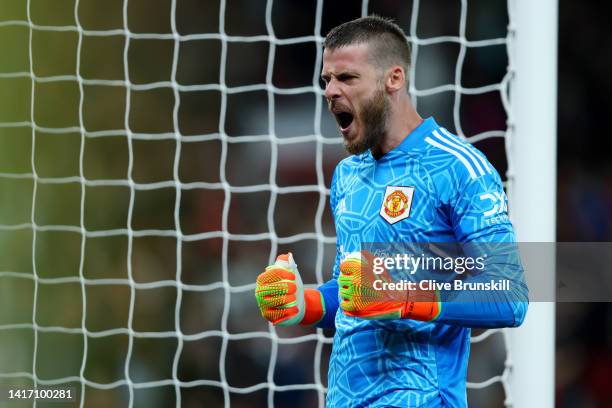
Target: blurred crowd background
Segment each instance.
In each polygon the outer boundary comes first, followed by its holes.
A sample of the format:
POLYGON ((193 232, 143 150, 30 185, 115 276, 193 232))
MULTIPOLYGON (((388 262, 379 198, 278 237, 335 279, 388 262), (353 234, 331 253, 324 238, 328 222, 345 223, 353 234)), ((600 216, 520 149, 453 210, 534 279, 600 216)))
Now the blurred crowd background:
MULTIPOLYGON (((612 159, 610 153, 612 141, 607 135, 605 119, 612 108, 608 95, 612 89, 612 43, 600 39, 608 37, 605 16, 608 10, 603 2, 576 2, 561 0, 559 17, 558 136, 558 149, 557 240, 565 242, 612 242, 612 159)), ((577 407, 607 407, 612 403, 612 305, 608 303, 557 303, 556 365, 557 406, 562 408, 577 407)))
MULTIPOLYGON (((276 346, 265 336, 239 336, 245 333, 269 333, 269 326, 260 318, 252 293, 254 279, 277 252, 293 250, 307 284, 329 279, 335 250, 332 240, 320 241, 315 238, 335 236, 327 201, 320 217, 316 209, 327 196, 316 188, 329 185, 335 164, 345 156, 335 124, 318 92, 317 44, 313 41, 271 46, 267 40, 222 42, 218 37, 174 41, 173 30, 182 36, 223 31, 229 37, 267 36, 271 29, 278 40, 323 34, 337 24, 361 16, 361 1, 323 1, 320 32, 315 33, 317 1, 273 0, 269 21, 264 0, 226 0, 222 26, 219 18, 221 3, 215 0, 130 0, 125 8, 122 0, 54 0, 19 0, 0 7, 0 375, 0 384, 32 383, 26 372, 41 380, 65 379, 80 390, 80 379, 85 378, 85 406, 125 406, 131 398, 136 406, 175 406, 174 378, 183 382, 226 380, 230 387, 243 388, 273 380, 276 385, 314 383, 319 375, 325 386, 332 331, 298 343, 294 339, 314 331, 298 328, 275 331, 283 340, 276 346), (279 186, 312 186, 311 191, 276 194, 266 186, 272 182, 279 186), (90 31, 113 30, 104 35, 80 34, 76 29, 44 29, 77 26, 90 31), (242 89, 254 84, 268 84, 281 91, 269 92, 272 88, 242 89), (130 397, 125 379, 141 384, 130 397), (230 92, 200 85, 219 85, 222 79, 230 92), (277 246, 268 238, 271 231, 282 238, 277 246), (178 327, 185 336, 179 341, 174 333, 178 327), (274 145, 267 136, 272 133, 280 140, 274 145), (28 19, 37 27, 29 34, 28 19), (127 41, 124 28, 135 34, 127 41), (325 142, 311 137, 320 132, 325 142), (302 93, 285 91, 305 87, 302 93)), ((559 24, 558 167, 558 241, 612 241, 612 163, 609 158, 611 143, 603 128, 610 107, 612 49, 605 39, 605 13, 592 3, 561 0, 559 24)), ((606 407, 612 405, 612 309, 607 303, 557 304, 557 407, 606 407)), ((506 169, 504 138, 506 116, 499 91, 460 96, 459 124, 454 121, 455 91, 416 97, 418 112, 467 137, 493 131, 493 136, 475 142, 504 176, 506 169)), ((420 39, 459 35, 461 1, 421 0, 416 28, 411 26, 412 1, 371 0, 367 11, 391 17, 410 35, 420 39)), ((418 47, 414 86, 418 91, 454 83, 459 43, 447 42, 418 47)), ((508 62, 505 44, 468 48, 461 72, 461 85, 470 88, 502 82, 508 62)), ((466 39, 479 40, 505 37, 508 23, 507 5, 485 0, 467 0, 466 39)), ((502 373, 506 352, 501 335, 473 345, 469 381, 482 381, 502 373)), ((182 406, 223 406, 224 391, 213 383, 201 384, 181 388, 182 406)), ((314 407, 319 403, 317 390, 274 392, 275 407, 314 407)), ((497 383, 482 390, 468 392, 470 407, 503 407, 503 386, 497 383)), ((263 388, 247 393, 229 392, 231 407, 266 407, 269 392, 263 388)))

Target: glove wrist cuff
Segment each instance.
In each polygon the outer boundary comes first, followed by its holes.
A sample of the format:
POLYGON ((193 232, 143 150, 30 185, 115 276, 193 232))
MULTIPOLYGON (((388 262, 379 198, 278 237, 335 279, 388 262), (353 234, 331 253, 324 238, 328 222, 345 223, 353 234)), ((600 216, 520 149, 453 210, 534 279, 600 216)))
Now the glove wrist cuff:
POLYGON ((319 290, 315 289, 305 289, 304 292, 304 307, 305 311, 304 316, 301 321, 299 325, 308 326, 314 325, 321 321, 325 314, 325 307, 323 298, 322 294, 319 290))
POLYGON ((401 316, 403 318, 429 322, 437 319, 441 312, 442 305, 438 291, 420 291, 409 292, 408 300, 402 311, 401 316))

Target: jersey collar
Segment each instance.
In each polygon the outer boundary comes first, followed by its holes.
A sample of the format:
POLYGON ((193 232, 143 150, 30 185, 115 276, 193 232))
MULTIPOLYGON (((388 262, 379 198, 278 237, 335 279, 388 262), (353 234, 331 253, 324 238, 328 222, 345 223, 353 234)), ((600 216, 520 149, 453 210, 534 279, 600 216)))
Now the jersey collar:
POLYGON ((423 145, 425 137, 431 134, 435 129, 439 128, 439 126, 436 122, 433 117, 428 117, 418 126, 398 145, 396 149, 406 152, 413 150, 423 145))
MULTIPOLYGON (((439 126, 433 117, 428 117, 410 133, 406 136, 402 142, 395 148, 381 157, 379 160, 388 157, 389 153, 400 151, 407 152, 417 149, 423 145, 425 137, 429 136, 434 130, 439 128, 439 126)), ((357 156, 361 161, 370 162, 374 162, 376 161, 373 156, 370 148, 369 150, 357 156)))

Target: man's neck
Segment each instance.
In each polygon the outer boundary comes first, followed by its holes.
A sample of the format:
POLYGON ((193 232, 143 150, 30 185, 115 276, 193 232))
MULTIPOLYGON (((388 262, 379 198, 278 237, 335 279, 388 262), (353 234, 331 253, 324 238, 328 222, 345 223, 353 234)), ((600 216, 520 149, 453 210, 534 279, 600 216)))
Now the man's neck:
POLYGON ((385 136, 379 145, 372 149, 373 156, 377 159, 381 157, 385 154, 394 149, 415 129, 424 121, 413 107, 408 99, 399 104, 396 109, 391 109, 387 123, 387 131, 385 136))

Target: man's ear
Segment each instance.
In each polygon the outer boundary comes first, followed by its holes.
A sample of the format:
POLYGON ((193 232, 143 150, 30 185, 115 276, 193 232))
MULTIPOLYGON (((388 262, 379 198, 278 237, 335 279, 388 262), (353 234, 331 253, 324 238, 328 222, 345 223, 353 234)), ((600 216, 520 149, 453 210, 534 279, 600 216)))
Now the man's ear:
POLYGON ((406 80, 406 74, 403 68, 399 65, 395 65, 390 68, 387 72, 385 86, 388 92, 395 92, 405 88, 406 80))

